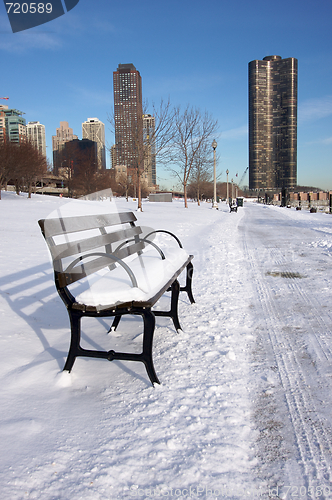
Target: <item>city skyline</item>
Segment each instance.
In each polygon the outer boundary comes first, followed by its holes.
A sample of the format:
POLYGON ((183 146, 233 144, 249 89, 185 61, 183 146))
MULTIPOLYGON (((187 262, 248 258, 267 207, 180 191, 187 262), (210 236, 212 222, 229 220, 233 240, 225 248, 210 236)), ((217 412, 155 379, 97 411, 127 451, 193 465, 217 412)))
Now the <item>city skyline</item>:
MULTIPOLYGON (((52 158, 52 137, 60 121, 68 121, 75 135, 80 136, 82 122, 88 117, 97 116, 105 125, 106 145, 109 149, 115 140, 108 120, 113 111, 112 73, 119 63, 131 62, 138 68, 143 79, 143 94, 150 104, 169 99, 173 105, 191 105, 210 112, 219 122, 219 132, 216 137, 219 160, 217 169, 221 175, 221 182, 226 180, 226 168, 235 180, 237 172, 239 180, 248 166, 248 62, 272 54, 280 54, 284 58, 295 57, 298 61, 298 185, 314 185, 323 189, 332 189, 332 90, 332 51, 330 23, 332 7, 330 2, 324 0, 318 5, 310 1, 302 1, 301 8, 283 0, 277 6, 256 0, 251 3, 236 1, 224 6, 213 0, 204 2, 184 0, 180 3, 170 0, 166 8, 155 2, 146 0, 140 5, 133 1, 111 4, 105 0, 99 0, 98 6, 89 0, 81 0, 74 9, 63 16, 41 27, 12 34, 4 5, 0 4, 0 52, 4 70, 0 91, 0 97, 8 96, 10 101, 0 101, 25 112, 26 121, 39 121, 46 126, 47 157, 52 158), (138 26, 148 27, 140 30, 138 38, 138 26)), ((175 182, 167 171, 157 165, 157 183, 161 186, 173 187, 175 182)), ((110 167, 109 152, 106 167, 110 167)), ((243 182, 248 184, 248 174, 243 182)))

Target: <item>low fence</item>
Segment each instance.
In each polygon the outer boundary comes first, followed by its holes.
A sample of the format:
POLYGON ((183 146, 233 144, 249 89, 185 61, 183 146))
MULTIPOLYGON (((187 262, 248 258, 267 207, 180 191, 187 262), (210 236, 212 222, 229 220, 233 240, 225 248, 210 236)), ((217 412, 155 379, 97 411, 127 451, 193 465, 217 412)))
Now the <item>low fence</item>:
MULTIPOLYGON (((291 201, 286 205, 289 207, 294 207, 301 210, 307 210, 316 209, 316 211, 326 212, 327 213, 331 213, 332 211, 328 201, 326 200, 316 200, 311 202, 305 201, 291 201)), ((271 204, 280 206, 280 201, 275 201, 274 199, 271 203, 271 204)))
POLYGON ((328 213, 332 213, 332 191, 327 192, 310 192, 306 193, 302 192, 297 193, 293 192, 287 192, 276 194, 272 197, 274 198, 268 202, 274 205, 280 205, 292 207, 299 209, 316 211, 320 211, 328 213))

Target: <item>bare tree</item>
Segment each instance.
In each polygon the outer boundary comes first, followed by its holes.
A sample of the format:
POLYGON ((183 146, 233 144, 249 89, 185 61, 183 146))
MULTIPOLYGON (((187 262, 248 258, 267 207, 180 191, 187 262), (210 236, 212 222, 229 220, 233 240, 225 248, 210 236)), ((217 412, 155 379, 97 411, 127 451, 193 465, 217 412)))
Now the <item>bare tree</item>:
POLYGON ((207 149, 211 142, 217 128, 217 122, 206 111, 203 115, 200 110, 187 105, 183 112, 181 110, 179 106, 176 110, 174 120, 174 126, 175 128, 172 142, 168 150, 169 170, 173 172, 182 184, 184 191, 184 198, 185 208, 188 208, 187 199, 187 186, 196 166, 206 163, 207 159, 206 155, 207 149))
POLYGON ((12 148, 17 147, 13 143, 2 141, 0 143, 0 200, 1 198, 1 188, 7 186, 7 182, 10 180, 11 174, 12 169, 15 163, 13 160, 13 157, 16 152, 17 151, 12 148))
POLYGON ((194 160, 193 167, 190 177, 190 184, 195 186, 196 196, 197 202, 200 206, 200 200, 202 192, 202 187, 205 186, 205 188, 208 186, 212 178, 213 159, 211 155, 211 145, 206 141, 196 156, 194 160))
POLYGON ((4 142, 0 144, 0 165, 1 185, 8 182, 10 180, 15 183, 16 192, 18 195, 23 188, 27 189, 29 198, 31 198, 33 184, 38 180, 40 180, 47 170, 47 160, 30 142, 26 142, 18 144, 9 142, 4 142))
POLYGON ((126 173, 122 173, 114 176, 114 180, 112 185, 112 189, 118 194, 121 196, 125 196, 127 201, 128 201, 130 183, 129 185, 129 179, 126 173))
MULTIPOLYGON (((138 210, 142 210, 142 187, 144 184, 143 180, 147 173, 150 167, 150 161, 162 160, 164 154, 168 145, 174 136, 174 126, 175 109, 171 107, 170 101, 165 101, 161 100, 159 105, 152 104, 151 110, 151 114, 147 114, 148 106, 148 102, 144 103, 142 118, 128 117, 126 125, 127 133, 127 142, 126 147, 130 149, 132 156, 132 161, 131 165, 127 165, 127 174, 135 184, 138 201, 138 210), (148 119, 144 122, 143 118, 148 119)), ((113 127, 115 126, 114 114, 109 120, 113 127)))
POLYGON ((27 188, 29 198, 31 198, 32 188, 36 181, 41 179, 47 171, 47 160, 37 148, 29 142, 19 144, 19 160, 15 168, 16 172, 17 190, 20 183, 27 188))
POLYGON ((208 180, 204 181, 201 180, 198 186, 198 183, 194 181, 190 181, 188 184, 187 189, 187 193, 188 197, 192 198, 198 201, 198 205, 200 205, 200 201, 203 200, 212 199, 213 197, 214 186, 212 181, 208 180), (199 194, 199 199, 198 197, 199 194))

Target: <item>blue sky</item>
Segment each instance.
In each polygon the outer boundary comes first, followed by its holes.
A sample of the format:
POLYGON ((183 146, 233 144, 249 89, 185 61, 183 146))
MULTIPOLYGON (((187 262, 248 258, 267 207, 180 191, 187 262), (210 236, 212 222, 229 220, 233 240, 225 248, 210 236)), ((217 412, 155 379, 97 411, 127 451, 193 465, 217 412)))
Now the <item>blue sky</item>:
MULTIPOLYGON (((219 132, 217 136, 221 180, 226 180, 226 169, 230 170, 230 177, 242 176, 248 164, 248 62, 274 54, 283 57, 297 57, 299 66, 298 89, 298 183, 332 189, 332 0, 275 1, 265 0, 233 0, 229 2, 218 0, 164 0, 80 0, 77 6, 63 16, 39 27, 12 34, 4 4, 0 2, 0 52, 1 72, 0 97, 9 96, 9 100, 0 102, 25 112, 26 121, 39 121, 45 125, 48 156, 52 156, 52 137, 61 121, 67 121, 79 138, 83 137, 81 123, 89 117, 97 117, 105 123, 107 144, 113 144, 111 128, 107 120, 113 109, 113 72, 120 63, 133 63, 140 72, 143 82, 143 97, 152 103, 169 98, 174 105, 190 104, 211 113, 219 121, 219 132)), ((159 185, 170 188, 176 183, 160 167, 157 172, 159 185)))

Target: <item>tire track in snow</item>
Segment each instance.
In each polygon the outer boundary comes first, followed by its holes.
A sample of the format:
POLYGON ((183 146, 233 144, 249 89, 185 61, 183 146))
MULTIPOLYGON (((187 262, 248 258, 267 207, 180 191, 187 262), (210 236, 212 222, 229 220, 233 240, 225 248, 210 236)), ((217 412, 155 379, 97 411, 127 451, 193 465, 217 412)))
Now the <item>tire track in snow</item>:
MULTIPOLYGON (((299 462, 284 466, 284 471, 289 477, 283 480, 284 484, 294 484, 294 478, 300 473, 297 478, 297 486, 311 487, 326 486, 332 491, 331 472, 331 459, 332 453, 330 429, 326 428, 320 416, 312 396, 312 390, 308 384, 304 369, 312 369, 311 360, 307 356, 307 352, 303 352, 303 346, 296 336, 283 327, 285 324, 283 314, 273 294, 266 276, 262 275, 260 250, 268 249, 263 239, 256 240, 244 224, 244 250, 248 257, 252 272, 252 281, 254 292, 257 296, 256 306, 261 308, 270 346, 264 341, 264 349, 270 352, 277 368, 284 396, 284 410, 287 409, 288 418, 294 433, 294 442, 298 454, 299 462), (298 471, 294 477, 294 470, 298 471)), ((313 303, 313 299, 307 295, 294 278, 290 278, 290 283, 282 284, 295 294, 305 308, 315 306, 316 311, 319 304, 313 303)), ((322 355, 327 359, 331 360, 331 350, 322 343, 309 323, 308 328, 315 338, 322 355)), ((280 252, 271 251, 270 256, 275 259, 275 264, 287 264, 284 259, 280 259, 280 252)), ((319 322, 321 328, 327 328, 325 321, 316 313, 314 319, 319 322)), ((276 401, 277 406, 282 405, 280 401, 276 401)), ((285 428, 279 432, 285 435, 285 428)), ((281 397, 276 394, 277 400, 281 397)))
MULTIPOLYGON (((301 302, 307 306, 317 311, 321 308, 321 304, 313 294, 309 295, 308 291, 303 288, 301 280, 297 278, 289 267, 289 259, 286 259, 285 254, 271 247, 271 254, 277 266, 282 266, 284 274, 288 274, 288 286, 293 292, 295 294, 301 298, 301 302)), ((315 340, 317 357, 321 360, 324 359, 332 364, 332 351, 330 346, 325 339, 321 337, 318 332, 329 332, 331 328, 332 318, 330 314, 327 311, 325 315, 326 319, 321 314, 316 314, 311 322, 315 324, 315 327, 311 326, 310 330, 315 340)), ((288 252, 288 258, 291 253, 293 252, 288 252)), ((315 231, 320 230, 316 228, 315 231)))

